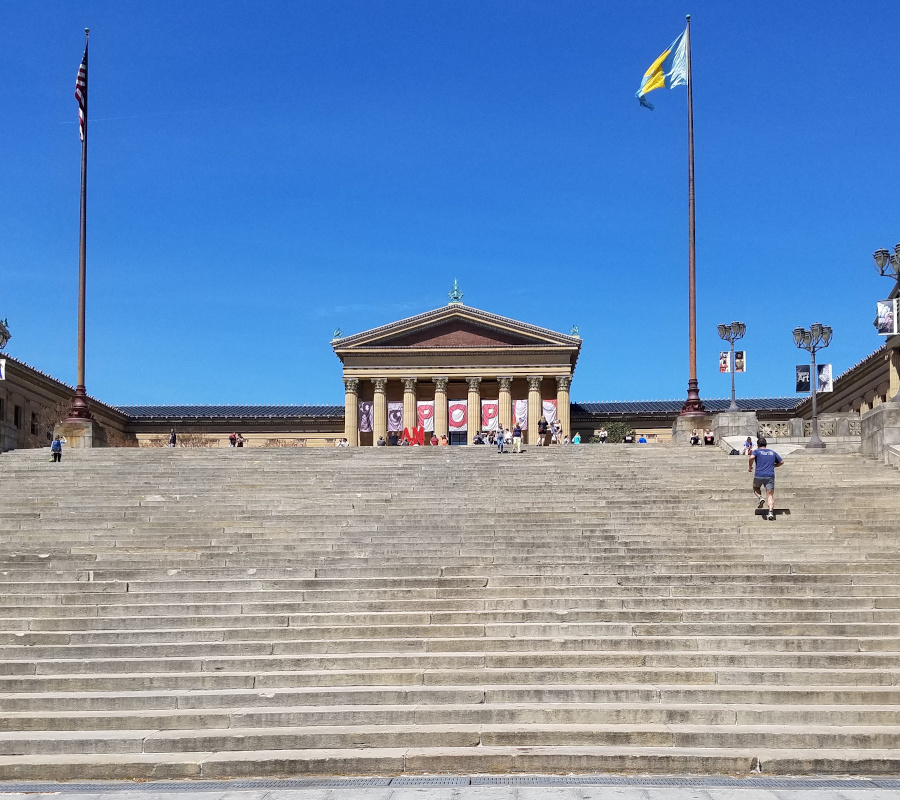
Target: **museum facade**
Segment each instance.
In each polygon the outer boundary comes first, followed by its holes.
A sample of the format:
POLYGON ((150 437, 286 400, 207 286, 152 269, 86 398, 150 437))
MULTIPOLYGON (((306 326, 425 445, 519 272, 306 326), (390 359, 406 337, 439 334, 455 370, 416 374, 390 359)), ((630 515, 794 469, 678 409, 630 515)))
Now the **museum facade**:
MULTIPOLYGON (((227 446, 229 433, 241 432, 248 446, 332 446, 344 438, 352 446, 371 446, 391 433, 420 428, 452 444, 471 444, 477 431, 512 427, 516 420, 525 430, 526 442, 535 442, 539 417, 558 420, 565 436, 579 432, 584 443, 610 421, 622 421, 651 440, 668 441, 684 400, 616 402, 571 402, 570 390, 582 344, 576 330, 565 334, 463 305, 452 293, 448 305, 353 335, 335 335, 330 344, 341 365, 344 400, 343 405, 170 405, 112 406, 91 398, 90 407, 103 432, 102 441, 114 445, 161 445, 174 428, 182 444, 196 446, 227 446)), ((10 356, 0 355, 6 364, 0 384, 0 447, 5 450, 46 445, 53 426, 70 406, 73 388, 10 356)), ((834 380, 834 393, 820 397, 819 414, 864 414, 879 407, 898 391, 898 336, 834 380)), ((738 405, 774 430, 785 428, 787 420, 810 416, 808 397, 738 398, 738 405)), ((703 400, 712 414, 727 409, 728 399, 703 400)))

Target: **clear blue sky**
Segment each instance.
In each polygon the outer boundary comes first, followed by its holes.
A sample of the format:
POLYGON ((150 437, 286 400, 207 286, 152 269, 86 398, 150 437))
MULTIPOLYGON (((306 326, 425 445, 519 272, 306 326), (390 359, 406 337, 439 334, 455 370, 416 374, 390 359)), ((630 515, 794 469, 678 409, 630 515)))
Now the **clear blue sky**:
POLYGON ((692 17, 697 187, 698 356, 701 397, 726 397, 729 379, 717 373, 717 323, 740 319, 747 323, 748 374, 737 377, 742 395, 792 395, 794 365, 807 359, 792 343, 791 329, 820 320, 836 330, 827 359, 838 374, 881 344, 872 326, 874 303, 891 289, 871 266, 871 252, 900 241, 900 159, 898 155, 900 2, 879 2, 616 2, 330 0, 326 2, 55 2, 6 4, 0 229, 0 316, 8 316, 13 338, 7 352, 68 382, 75 380, 79 157, 74 85, 86 25, 91 31, 87 383, 89 393, 111 403, 342 403, 341 368, 328 343, 336 326, 349 334, 443 305, 455 277, 469 305, 564 332, 577 323, 585 341, 571 395, 581 401, 685 397, 687 378, 686 92, 683 88, 653 92, 654 112, 641 108, 634 96, 642 73, 692 17))

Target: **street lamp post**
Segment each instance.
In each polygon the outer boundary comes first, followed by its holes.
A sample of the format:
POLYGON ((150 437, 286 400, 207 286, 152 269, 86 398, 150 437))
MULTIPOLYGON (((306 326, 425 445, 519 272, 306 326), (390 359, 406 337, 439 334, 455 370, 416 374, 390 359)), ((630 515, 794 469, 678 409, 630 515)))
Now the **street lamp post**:
MULTIPOLYGON (((896 281, 895 289, 891 292, 891 297, 900 296, 900 242, 895 247, 893 256, 887 249, 877 249, 873 255, 876 269, 882 277, 889 277, 896 281)), ((900 388, 897 393, 891 400, 891 402, 900 402, 900 388)), ((892 353, 892 358, 896 359, 897 355, 892 353)), ((896 364, 896 360, 893 363, 896 364)))
POLYGON ((806 349, 811 355, 810 388, 812 403, 812 436, 806 447, 813 449, 825 449, 825 444, 821 439, 818 432, 817 407, 818 377, 817 379, 816 356, 817 350, 825 348, 829 345, 833 332, 832 328, 818 323, 813 323, 808 330, 801 327, 795 328, 793 332, 794 341, 798 348, 806 349))
POLYGON ((731 383, 731 402, 728 411, 738 411, 740 407, 736 404, 735 393, 735 373, 734 342, 744 337, 746 326, 744 323, 735 321, 729 325, 721 324, 717 326, 719 337, 730 344, 730 361, 731 383))

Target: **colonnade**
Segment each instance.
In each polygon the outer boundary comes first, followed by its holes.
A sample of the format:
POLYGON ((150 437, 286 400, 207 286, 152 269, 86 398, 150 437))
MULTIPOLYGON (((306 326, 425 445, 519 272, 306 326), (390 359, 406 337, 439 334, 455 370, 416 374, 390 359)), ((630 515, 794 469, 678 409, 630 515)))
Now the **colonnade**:
MULTIPOLYGON (((424 378, 412 377, 399 378, 403 386, 403 406, 402 427, 411 429, 417 425, 418 415, 419 386, 427 382, 434 385, 434 433, 439 438, 449 435, 448 398, 447 390, 451 377, 444 375, 424 378)), ((481 385, 484 380, 498 381, 499 425, 504 428, 513 428, 513 409, 512 384, 515 376, 508 375, 492 376, 468 376, 462 378, 467 386, 467 443, 472 444, 476 432, 481 429, 482 411, 482 398, 481 385)), ((345 435, 350 446, 359 446, 359 404, 361 379, 357 377, 344 377, 345 397, 345 435)), ((369 378, 373 387, 373 444, 381 437, 388 438, 388 414, 387 389, 390 379, 386 377, 369 378)), ((524 376, 528 385, 528 424, 526 438, 528 444, 537 444, 537 427, 542 411, 542 396, 543 375, 528 375, 524 376)), ((557 412, 563 435, 570 435, 570 375, 555 376, 557 412)))

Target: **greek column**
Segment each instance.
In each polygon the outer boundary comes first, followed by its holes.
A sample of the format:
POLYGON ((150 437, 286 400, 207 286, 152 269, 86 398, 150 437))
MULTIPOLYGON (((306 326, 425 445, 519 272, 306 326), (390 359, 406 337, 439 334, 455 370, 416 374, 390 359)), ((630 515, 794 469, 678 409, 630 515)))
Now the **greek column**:
POLYGON ((570 436, 570 390, 571 376, 557 376, 557 410, 558 418, 561 428, 561 437, 570 436))
POLYGON ((359 378, 343 378, 345 389, 345 437, 351 447, 355 447, 359 445, 359 432, 358 430, 359 418, 358 394, 359 378))
POLYGON ((889 402, 900 402, 900 349, 892 349, 888 355, 889 363, 889 387, 887 395, 889 402))
POLYGON ((411 430, 416 427, 418 420, 416 400, 416 392, 417 378, 402 378, 402 382, 404 387, 403 404, 403 428, 411 430))
POLYGON ((542 376, 527 376, 529 389, 528 398, 528 445, 536 445, 538 441, 538 422, 542 414, 542 408, 541 385, 543 378, 542 376))
POLYGON ((435 385, 434 414, 434 431, 435 435, 439 440, 444 436, 448 436, 448 404, 447 391, 448 377, 433 377, 433 381, 435 385))
POLYGON ((373 419, 373 446, 376 445, 379 437, 383 437, 386 442, 387 436, 387 407, 386 394, 387 378, 373 378, 374 390, 373 419))
POLYGON ((513 427, 512 420, 512 410, 511 387, 512 377, 498 377, 499 389, 499 425, 504 429, 513 427))
POLYGON ((481 428, 481 402, 480 389, 481 377, 467 377, 466 381, 468 385, 468 412, 467 435, 467 445, 473 445, 475 433, 481 428))

